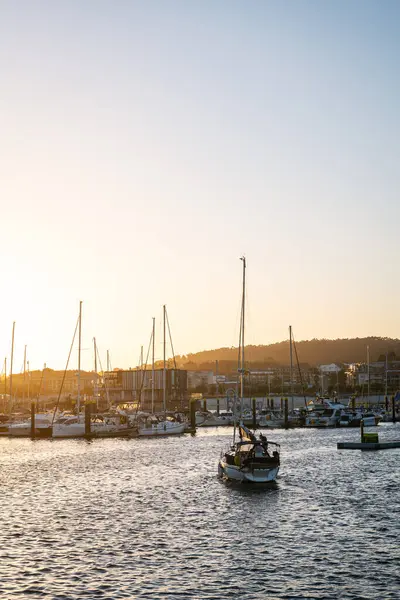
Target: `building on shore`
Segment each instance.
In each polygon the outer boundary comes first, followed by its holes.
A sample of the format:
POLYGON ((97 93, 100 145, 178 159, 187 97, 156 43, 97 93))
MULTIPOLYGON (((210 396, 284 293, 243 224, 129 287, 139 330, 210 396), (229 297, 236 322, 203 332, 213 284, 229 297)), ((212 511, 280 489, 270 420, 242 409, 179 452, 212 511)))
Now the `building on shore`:
MULTIPOLYGON (((131 370, 127 370, 117 369, 117 370, 105 372, 103 376, 103 383, 101 392, 103 399, 107 398, 110 404, 114 404, 126 402, 132 403, 136 403, 141 410, 150 411, 152 406, 153 385, 152 378, 152 370, 143 370, 139 369, 131 370)), ((185 407, 187 400, 188 382, 187 371, 169 368, 165 370, 166 384, 166 406, 168 410, 177 410, 185 407)), ((163 408, 164 384, 164 369, 156 369, 154 372, 154 411, 161 411, 163 408)))

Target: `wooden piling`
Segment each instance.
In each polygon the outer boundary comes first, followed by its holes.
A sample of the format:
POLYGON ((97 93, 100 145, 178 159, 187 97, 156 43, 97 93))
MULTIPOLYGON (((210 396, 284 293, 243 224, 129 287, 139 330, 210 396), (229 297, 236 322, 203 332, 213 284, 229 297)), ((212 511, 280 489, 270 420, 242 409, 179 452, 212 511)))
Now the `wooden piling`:
POLYGON ((252 398, 252 413, 253 427, 254 431, 257 427, 257 423, 256 404, 256 398, 252 398))
POLYGON ((285 428, 288 428, 288 398, 285 398, 284 401, 284 420, 285 428))
POLYGON ((220 401, 218 397, 217 399, 217 404, 216 408, 217 416, 221 415, 220 414, 220 401))
POLYGON ((274 408, 274 400, 272 397, 270 400, 270 407, 272 411, 274 408))
POLYGON ((91 404, 87 403, 89 404, 85 404, 85 437, 89 438, 91 435, 91 404))
POLYGON ((195 432, 196 428, 196 400, 192 399, 191 399, 189 404, 190 412, 190 425, 192 432, 195 432))
POLYGON ((36 409, 35 402, 31 402, 31 439, 35 439, 35 421, 36 409))
POLYGON ((206 412, 207 410, 207 400, 205 399, 203 399, 203 411, 206 412))
POLYGON ((362 418, 360 421, 360 429, 361 439, 361 443, 365 442, 364 441, 364 421, 362 418))
POLYGON ((395 396, 392 396, 392 423, 394 423, 396 422, 395 405, 395 396))

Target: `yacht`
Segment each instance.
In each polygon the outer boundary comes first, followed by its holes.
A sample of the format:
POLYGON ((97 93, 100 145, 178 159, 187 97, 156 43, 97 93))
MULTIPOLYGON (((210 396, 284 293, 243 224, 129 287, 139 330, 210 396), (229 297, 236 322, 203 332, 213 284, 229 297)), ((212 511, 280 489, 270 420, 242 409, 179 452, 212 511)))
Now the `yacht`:
POLYGON ((312 401, 307 405, 308 413, 305 419, 305 426, 314 428, 335 427, 338 425, 343 410, 347 408, 344 404, 325 399, 323 399, 322 403, 315 403, 312 401))

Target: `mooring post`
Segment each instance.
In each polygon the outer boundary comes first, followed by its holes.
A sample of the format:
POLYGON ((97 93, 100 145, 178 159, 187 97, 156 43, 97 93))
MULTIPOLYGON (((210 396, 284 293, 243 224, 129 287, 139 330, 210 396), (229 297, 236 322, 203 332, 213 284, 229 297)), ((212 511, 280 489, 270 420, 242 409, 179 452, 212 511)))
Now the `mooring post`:
POLYGON ((387 394, 385 397, 385 411, 388 412, 389 410, 389 402, 387 394))
POLYGON ((191 399, 189 404, 190 412, 190 424, 192 431, 196 431, 196 401, 195 399, 191 399))
POLYGON ((355 399, 354 395, 351 399, 351 407, 353 412, 355 412, 355 399))
POLYGON ((216 410, 217 412, 217 416, 221 415, 220 414, 220 401, 218 397, 217 400, 217 406, 216 410))
POLYGON ((252 415, 253 425, 253 429, 256 429, 257 425, 256 405, 256 398, 252 398, 252 415))
POLYGON ((362 418, 360 421, 360 427, 361 439, 361 443, 365 442, 364 441, 364 421, 362 418))
POLYGON ((270 400, 270 407, 272 411, 274 408, 274 400, 272 397, 270 400))
POLYGON ((396 422, 395 405, 395 397, 393 394, 392 399, 392 423, 394 423, 396 422))
POLYGON ((35 402, 31 402, 31 439, 35 439, 35 419, 36 409, 35 402))
POLYGON ((284 401, 284 420, 285 428, 288 428, 288 398, 285 398, 284 401))
POLYGON ((205 399, 203 399, 203 411, 206 412, 207 410, 207 400, 205 399))
POLYGON ((85 403, 85 437, 90 437, 91 435, 91 404, 87 403, 86 405, 85 403))

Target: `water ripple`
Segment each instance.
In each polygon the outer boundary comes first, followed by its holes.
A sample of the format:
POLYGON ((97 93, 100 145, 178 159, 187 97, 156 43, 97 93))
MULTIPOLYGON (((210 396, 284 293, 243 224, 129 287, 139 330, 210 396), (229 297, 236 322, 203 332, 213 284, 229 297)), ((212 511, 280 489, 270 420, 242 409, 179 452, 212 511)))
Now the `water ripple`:
MULTIPOLYGON (((77 440, 37 441, 0 439, 1 512, 0 516, 1 598, 5 600, 25 597, 33 600, 122 599, 243 599, 388 600, 400 598, 399 563, 400 503, 398 463, 400 450, 371 453, 336 451, 336 440, 356 438, 358 431, 276 430, 268 435, 282 443, 282 471, 277 483, 265 489, 223 484, 216 476, 216 464, 221 448, 227 444, 229 432, 214 429, 193 437, 187 436, 162 440, 99 440, 89 443, 77 440)), ((386 424, 380 428, 380 437, 400 437, 400 427, 386 424)))

